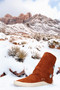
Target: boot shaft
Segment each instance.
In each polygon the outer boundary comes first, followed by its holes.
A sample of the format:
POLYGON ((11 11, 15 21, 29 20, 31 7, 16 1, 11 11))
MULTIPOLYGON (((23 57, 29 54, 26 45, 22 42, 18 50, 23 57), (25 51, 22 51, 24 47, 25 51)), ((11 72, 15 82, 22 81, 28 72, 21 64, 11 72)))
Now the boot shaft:
POLYGON ((40 75, 41 78, 39 79, 43 80, 41 81, 46 80, 46 82, 52 83, 53 79, 54 65, 55 65, 56 57, 50 53, 47 52, 45 53, 44 54, 40 61, 33 72, 33 74, 34 74, 40 75))

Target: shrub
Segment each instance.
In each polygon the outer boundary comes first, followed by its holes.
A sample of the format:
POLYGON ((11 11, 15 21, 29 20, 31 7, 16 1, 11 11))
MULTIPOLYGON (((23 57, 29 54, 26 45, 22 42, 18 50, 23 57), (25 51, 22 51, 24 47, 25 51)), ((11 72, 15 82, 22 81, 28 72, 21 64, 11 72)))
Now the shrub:
POLYGON ((22 63, 26 56, 27 55, 25 51, 21 50, 20 49, 19 47, 15 46, 14 47, 10 47, 12 48, 8 50, 8 55, 10 56, 14 56, 12 57, 16 56, 15 60, 16 59, 18 61, 22 61, 22 63))
POLYGON ((55 45, 52 43, 48 43, 48 46, 51 48, 55 48, 55 45))
POLYGON ((55 48, 60 49, 60 41, 56 40, 52 40, 51 42, 51 39, 48 43, 48 46, 51 48, 55 48))
POLYGON ((9 41, 9 42, 13 42, 15 40, 12 36, 9 41))
POLYGON ((25 51, 21 50, 17 53, 16 57, 17 55, 17 60, 20 61, 22 61, 23 62, 27 54, 25 51))
POLYGON ((59 43, 60 42, 54 41, 53 40, 53 44, 58 45, 59 43))
POLYGON ((56 48, 59 49, 60 49, 60 45, 57 45, 56 48))
POLYGON ((26 41, 22 41, 21 44, 27 44, 27 42, 26 41))
POLYGON ((39 53, 35 52, 37 53, 34 53, 31 57, 34 59, 40 59, 41 58, 39 53))
POLYGON ((5 34, 5 28, 1 28, 3 29, 0 29, 0 33, 1 32, 5 34))
POLYGON ((33 35, 34 36, 32 37, 38 41, 40 41, 41 37, 40 39, 40 33, 36 33, 33 35))
POLYGON ((12 48, 8 50, 8 55, 10 56, 14 56, 12 57, 17 56, 15 55, 19 52, 20 48, 16 46, 12 47, 10 47, 12 48))

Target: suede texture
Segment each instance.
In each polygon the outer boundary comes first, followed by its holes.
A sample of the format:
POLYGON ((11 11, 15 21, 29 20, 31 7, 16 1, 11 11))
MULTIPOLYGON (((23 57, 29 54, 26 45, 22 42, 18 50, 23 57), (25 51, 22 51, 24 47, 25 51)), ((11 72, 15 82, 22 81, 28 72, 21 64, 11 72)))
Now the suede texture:
POLYGON ((52 54, 48 52, 44 53, 44 54, 41 59, 37 66, 35 68, 32 74, 25 78, 18 80, 17 81, 28 83, 35 83, 39 82, 44 81, 51 84, 53 81, 53 76, 54 66, 56 61, 56 57, 52 54))

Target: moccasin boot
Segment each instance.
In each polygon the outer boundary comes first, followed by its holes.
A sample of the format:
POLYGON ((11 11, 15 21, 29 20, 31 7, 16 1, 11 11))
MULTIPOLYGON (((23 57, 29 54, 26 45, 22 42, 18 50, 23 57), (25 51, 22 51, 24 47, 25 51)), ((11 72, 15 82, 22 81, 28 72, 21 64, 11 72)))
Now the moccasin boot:
POLYGON ((39 86, 43 85, 52 84, 53 82, 53 73, 56 59, 56 57, 52 54, 48 52, 44 53, 44 54, 41 59, 37 66, 35 68, 32 74, 25 78, 18 80, 14 81, 14 84, 18 86, 25 86, 23 87, 27 86, 25 87, 39 86))

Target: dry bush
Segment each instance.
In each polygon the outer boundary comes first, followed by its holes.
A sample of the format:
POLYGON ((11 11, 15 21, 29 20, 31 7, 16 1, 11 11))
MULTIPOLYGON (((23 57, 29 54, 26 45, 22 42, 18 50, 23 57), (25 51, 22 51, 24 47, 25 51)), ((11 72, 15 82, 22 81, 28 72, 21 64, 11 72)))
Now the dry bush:
POLYGON ((60 49, 60 42, 58 41, 52 40, 54 41, 50 41, 49 40, 48 45, 50 48, 55 48, 60 49))
POLYGON ((41 37, 40 38, 40 33, 35 33, 33 36, 33 38, 37 40, 38 41, 40 41, 41 37))
POLYGON ((3 27, 1 30, 0 28, 0 32, 4 33, 5 35, 5 29, 3 27))
POLYGON ((50 40, 51 39, 47 37, 43 37, 43 40, 46 41, 50 40))
POLYGON ((8 50, 8 55, 14 57, 15 55, 15 59, 20 62, 21 61, 22 63, 25 58, 27 54, 25 51, 21 50, 20 49, 19 47, 15 46, 14 47, 10 47, 12 48, 8 50))
POLYGON ((10 47, 12 48, 8 50, 8 55, 10 56, 14 56, 12 57, 16 56, 16 55, 20 50, 20 48, 16 46, 12 47, 10 47))
POLYGON ((40 59, 41 58, 39 53, 35 52, 37 53, 34 53, 31 57, 34 59, 40 59))
POLYGON ((29 46, 28 49, 32 49, 32 46, 29 46))
POLYGON ((60 42, 54 41, 53 40, 53 44, 58 45, 59 43, 60 42))
POLYGON ((16 41, 15 40, 15 38, 14 37, 10 37, 9 43, 10 42, 16 41))
POLYGON ((21 44, 27 44, 27 42, 26 41, 22 41, 21 44))
POLYGON ((39 52, 41 49, 41 48, 40 44, 38 45, 36 45, 36 48, 39 52))
POLYGON ((52 43, 50 43, 49 46, 51 48, 55 48, 55 45, 52 43))
POLYGON ((24 50, 20 50, 17 54, 17 59, 18 61, 22 61, 23 62, 25 58, 27 55, 27 54, 24 50))
POLYGON ((57 45, 56 48, 59 49, 60 49, 60 45, 57 45))
POLYGON ((14 40, 12 37, 9 41, 9 42, 13 42, 14 40))

